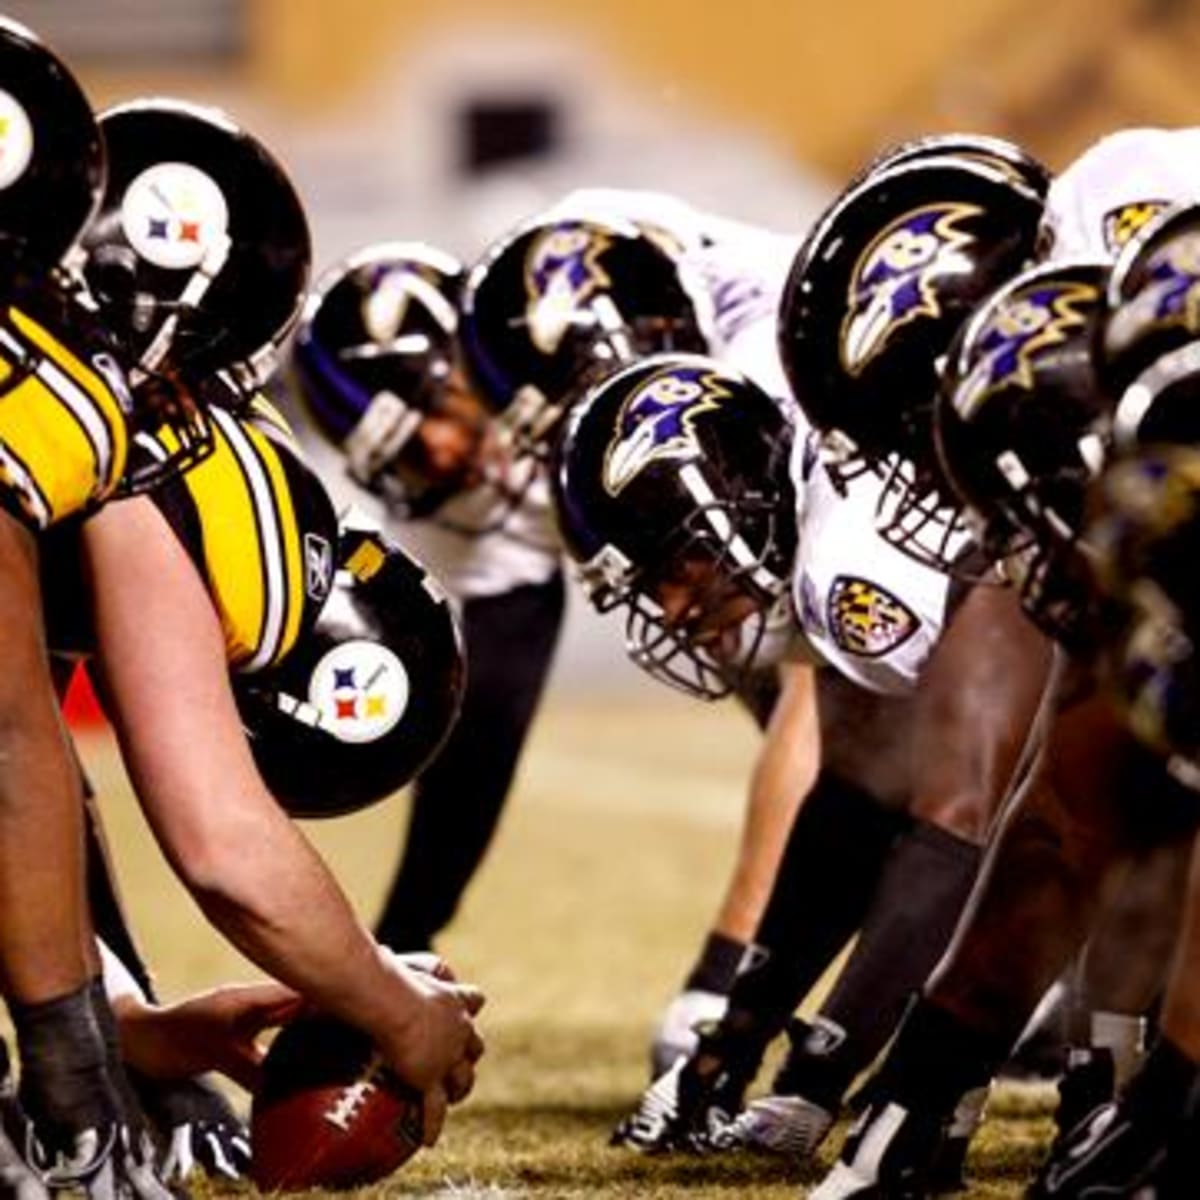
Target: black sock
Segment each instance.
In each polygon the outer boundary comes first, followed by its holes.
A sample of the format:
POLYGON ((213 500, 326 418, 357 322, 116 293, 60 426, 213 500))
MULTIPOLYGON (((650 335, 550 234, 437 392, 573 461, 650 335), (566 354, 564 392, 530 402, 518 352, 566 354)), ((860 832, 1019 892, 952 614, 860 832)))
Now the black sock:
POLYGON ((980 847, 923 821, 896 842, 879 882, 857 943, 810 1032, 789 1057, 777 1083, 827 1108, 835 1109, 854 1078, 871 1063, 893 1033, 912 995, 922 985, 946 948, 978 869, 980 847))
POLYGON ((92 1006, 89 983, 71 993, 53 1000, 31 1004, 9 1003, 21 1061, 21 1099, 48 1150, 70 1147, 74 1134, 88 1127, 104 1127, 119 1118, 108 1070, 105 1043, 92 1006))
POLYGON ((879 870, 898 834, 908 826, 907 815, 884 806, 867 793, 827 771, 822 771, 794 820, 770 899, 752 945, 748 946, 730 992, 730 1012, 724 1033, 735 1031, 763 1046, 781 1031, 797 1005, 860 924, 872 896, 879 870))
POLYGON ((894 1102, 910 1110, 949 1115, 966 1092, 986 1085, 1011 1048, 1008 1039, 973 1029, 921 996, 916 1000, 901 1024, 893 1044, 876 1078, 868 1085, 878 1099, 894 1102))
POLYGON ((1122 1103, 1127 1112, 1148 1123, 1171 1124, 1183 1118, 1200 1075, 1200 1067, 1186 1056, 1165 1035, 1160 1037, 1126 1085, 1122 1103))
POLYGON ((685 980, 684 990, 698 990, 727 995, 733 983, 738 967, 744 956, 746 944, 715 931, 708 934, 699 957, 685 980))

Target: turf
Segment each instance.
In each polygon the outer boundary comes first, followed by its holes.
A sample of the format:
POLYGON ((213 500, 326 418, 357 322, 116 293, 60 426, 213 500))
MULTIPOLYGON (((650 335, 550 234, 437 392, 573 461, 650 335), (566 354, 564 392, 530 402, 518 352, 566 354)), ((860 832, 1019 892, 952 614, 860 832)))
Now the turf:
MULTIPOLYGON (((608 1147, 606 1135, 644 1083, 649 1032, 658 1013, 677 988, 708 925, 727 875, 756 732, 735 706, 701 706, 665 693, 642 702, 553 700, 539 720, 497 842, 441 949, 463 975, 479 982, 490 998, 481 1022, 489 1046, 474 1096, 452 1114, 442 1141, 369 1195, 468 1197, 797 1197, 816 1177, 763 1157, 644 1157, 608 1147)), ((156 853, 107 740, 92 736, 84 741, 85 758, 97 782, 132 919, 166 997, 256 973, 210 931, 156 853)), ((308 827, 369 922, 373 917, 403 838, 406 805, 400 799, 353 818, 308 827)), ((1027 1112, 1010 1101, 982 1134, 970 1164, 972 1197, 1017 1197, 1049 1134, 1043 1106, 1027 1112)), ((234 1191, 205 1184, 205 1196, 234 1191)), ((825 1164, 840 1140, 840 1132, 825 1149, 825 1164)))

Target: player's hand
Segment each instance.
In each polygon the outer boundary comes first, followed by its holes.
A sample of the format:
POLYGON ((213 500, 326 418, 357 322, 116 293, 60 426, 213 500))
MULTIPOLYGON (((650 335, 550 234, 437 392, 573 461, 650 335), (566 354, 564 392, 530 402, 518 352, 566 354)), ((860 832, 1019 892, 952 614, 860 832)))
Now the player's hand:
POLYGON ((148 1005, 129 996, 121 997, 114 1005, 125 1060, 144 1075, 160 1079, 188 1079, 216 1069, 251 1091, 256 1085, 263 1052, 256 1039, 264 1030, 281 1025, 298 1014, 303 1004, 296 994, 279 983, 269 982, 253 984, 225 985, 169 1005, 148 1005))
POLYGON ((485 1003, 482 992, 473 986, 441 979, 392 959, 390 967, 399 976, 409 997, 394 1028, 373 1031, 385 1059, 398 1077, 423 1093, 423 1140, 426 1145, 433 1145, 439 1136, 448 1105, 464 1098, 473 1088, 476 1064, 485 1046, 472 1020, 485 1003))
POLYGON ((169 1183, 180 1182, 197 1170, 214 1179, 238 1180, 246 1176, 250 1160, 249 1131, 222 1094, 211 1084, 203 1079, 157 1080, 135 1075, 133 1081, 139 1100, 159 1139, 162 1149, 160 1160, 162 1177, 169 1183))

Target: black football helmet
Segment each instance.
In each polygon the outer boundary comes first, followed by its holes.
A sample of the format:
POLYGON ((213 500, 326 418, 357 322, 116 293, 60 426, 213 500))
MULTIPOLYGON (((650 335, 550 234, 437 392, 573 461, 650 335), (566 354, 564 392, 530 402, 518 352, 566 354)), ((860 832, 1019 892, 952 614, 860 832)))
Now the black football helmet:
POLYGON ((916 153, 851 185, 817 222, 794 262, 783 296, 778 329, 780 352, 796 401, 818 433, 824 463, 839 483, 868 468, 886 476, 877 522, 884 537, 916 558, 944 569, 962 546, 960 517, 940 478, 929 426, 940 364, 960 323, 988 293, 1022 269, 1033 256, 1044 193, 1013 171, 960 155, 941 156, 916 153))
POLYGON ((624 368, 597 384, 569 412, 556 456, 553 483, 559 523, 568 554, 578 563, 584 589, 599 612, 626 607, 626 649, 633 661, 652 675, 692 695, 713 699, 729 694, 752 666, 774 619, 787 606, 796 539, 795 501, 788 471, 792 429, 774 401, 747 379, 700 355, 658 355, 624 368), (718 653, 697 634, 733 591, 753 601, 753 611, 739 626, 736 653, 718 653), (702 579, 683 619, 674 619, 663 609, 658 588, 689 578, 680 569, 698 561, 703 565, 702 579))
POLYGON ((943 475, 964 507, 968 524, 985 556, 1018 582, 1026 609, 1043 630, 1069 641, 1085 610, 1074 551, 1083 523, 1087 485, 1102 469, 1108 451, 1112 405, 1096 363, 1095 348, 1104 317, 1108 266, 1091 261, 1042 265, 1020 274, 983 303, 962 329, 946 361, 935 409, 935 440, 943 475))
POLYGON ((1149 222, 1123 249, 1113 269, 1109 290, 1110 314, 1103 332, 1102 357, 1109 386, 1119 398, 1114 420, 1114 442, 1122 450, 1154 442, 1200 442, 1200 204, 1170 208, 1149 222))
POLYGON ((207 455, 213 442, 202 413, 205 403, 240 404, 275 370, 278 347, 300 309, 310 261, 309 234, 303 208, 284 170, 262 145, 218 111, 162 98, 129 102, 106 111, 100 118, 110 166, 100 211, 86 231, 73 264, 129 364, 140 433, 171 449, 157 470, 181 469, 207 455))
POLYGON ((1093 550, 1094 580, 1106 604, 1107 636, 1100 662, 1136 737, 1166 757, 1174 773, 1193 788, 1200 786, 1200 579, 1195 567, 1200 551, 1200 450, 1193 445, 1162 445, 1144 447, 1116 459, 1099 484, 1094 517, 1086 535, 1093 550))
POLYGON ((463 297, 461 330, 466 363, 516 454, 546 458, 568 404, 591 383, 621 365, 656 352, 707 352, 708 307, 704 294, 692 285, 665 240, 634 224, 610 219, 538 219, 526 224, 494 246, 469 273, 463 297))
POLYGON ((438 752, 456 721, 465 684, 465 657, 456 615, 441 588, 417 560, 357 519, 342 522, 333 588, 316 622, 276 668, 234 677, 235 694, 250 744, 267 787, 294 817, 328 817, 355 811, 392 795, 422 770, 438 752))
POLYGON ((32 32, 12 20, 0 17, 0 241, 1 253, 16 253, 43 269, 56 268, 96 210, 104 187, 105 159, 102 137, 89 102, 69 70, 32 32))
POLYGON ((446 393, 458 355, 458 301, 465 271, 457 259, 421 243, 391 243, 367 247, 323 274, 307 300, 292 350, 292 366, 299 390, 319 430, 345 452, 350 475, 410 515, 427 514, 445 498, 445 491, 423 462, 413 438, 425 413, 447 410, 446 393))
POLYGON ((1044 199, 1054 178, 1048 168, 1016 143, 995 136, 962 132, 920 136, 897 143, 878 153, 853 181, 852 185, 863 181, 871 175, 906 163, 929 158, 948 158, 979 162, 1008 174, 1044 199))

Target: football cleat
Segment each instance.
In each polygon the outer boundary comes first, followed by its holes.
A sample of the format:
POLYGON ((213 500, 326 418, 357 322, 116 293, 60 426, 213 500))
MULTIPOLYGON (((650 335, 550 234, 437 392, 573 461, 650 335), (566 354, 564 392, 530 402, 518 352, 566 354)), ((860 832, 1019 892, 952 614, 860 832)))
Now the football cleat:
POLYGON ((755 1099, 713 1139, 718 1149, 746 1148, 785 1156, 797 1160, 805 1160, 811 1157, 832 1128, 836 1114, 800 1096, 773 1094, 755 1099))
POLYGON ((682 992, 672 1000, 662 1015, 651 1046, 651 1078, 656 1079, 671 1067, 677 1059, 690 1057, 696 1050, 700 1034, 718 1023, 728 1007, 727 995, 699 989, 689 989, 682 992))
POLYGON ((0 1195, 9 1200, 49 1200, 50 1193, 40 1177, 23 1157, 12 1140, 4 1130, 0 1127, 0 1195))
POLYGON ((944 1140, 944 1123, 939 1117, 906 1109, 896 1103, 882 1101, 869 1106, 850 1130, 838 1161, 810 1196, 810 1200, 918 1200, 935 1195, 933 1177, 936 1161, 944 1140))
POLYGON ((246 1177, 250 1162, 249 1132, 226 1099, 207 1079, 157 1080, 139 1074, 133 1077, 139 1101, 164 1146, 159 1162, 162 1176, 169 1183, 181 1182, 195 1171, 214 1179, 238 1180, 246 1177))
POLYGON ((703 1153, 717 1148, 722 1134, 739 1107, 745 1083, 733 1084, 727 1071, 719 1071, 707 1079, 698 1078, 691 1059, 680 1058, 644 1091, 633 1113, 618 1124, 610 1139, 610 1145, 627 1147, 646 1153, 677 1151, 703 1153))
POLYGON ((72 1191, 91 1200, 174 1200, 187 1192, 169 1190, 156 1170, 153 1147, 147 1136, 136 1132, 125 1124, 111 1124, 104 1127, 89 1127, 77 1132, 68 1149, 60 1150, 42 1167, 42 1176, 50 1192, 72 1191))
POLYGON ((1098 1109, 1113 1102, 1116 1090, 1115 1067, 1112 1053, 1106 1047, 1072 1049, 1068 1055, 1067 1066, 1058 1083, 1059 1104, 1054 1116, 1057 1135, 1049 1157, 1055 1157, 1057 1149, 1083 1121, 1098 1109))
POLYGON ((1049 1200, 1069 1197, 1073 1200, 1098 1200, 1102 1197, 1132 1197, 1143 1193, 1151 1198, 1159 1193, 1152 1182, 1166 1164, 1170 1128, 1158 1123, 1136 1122, 1119 1102, 1111 1102, 1095 1109, 1061 1139, 1027 1194, 1030 1200, 1049 1200))
POLYGON ((985 1085, 967 1092, 958 1103, 933 1162, 930 1173, 931 1192, 935 1195, 949 1195, 966 1189, 965 1164, 971 1141, 983 1120, 990 1089, 985 1085))

